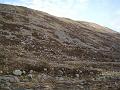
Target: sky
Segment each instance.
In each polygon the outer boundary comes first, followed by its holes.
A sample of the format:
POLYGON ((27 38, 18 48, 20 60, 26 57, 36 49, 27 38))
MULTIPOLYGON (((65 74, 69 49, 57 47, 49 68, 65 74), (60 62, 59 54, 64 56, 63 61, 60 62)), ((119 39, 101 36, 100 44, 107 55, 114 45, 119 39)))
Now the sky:
POLYGON ((46 12, 55 16, 62 17, 64 17, 79 21, 84 21, 93 22, 101 25, 112 29, 116 31, 120 32, 120 0, 0 0, 0 3, 9 4, 15 5, 24 6, 34 9, 46 12))

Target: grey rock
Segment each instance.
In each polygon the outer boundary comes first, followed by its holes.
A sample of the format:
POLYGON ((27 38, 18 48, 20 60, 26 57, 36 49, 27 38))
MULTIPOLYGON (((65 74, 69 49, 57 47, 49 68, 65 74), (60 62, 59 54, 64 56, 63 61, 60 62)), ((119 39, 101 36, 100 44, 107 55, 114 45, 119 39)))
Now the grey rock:
POLYGON ((0 82, 4 83, 8 82, 13 83, 17 83, 21 81, 18 79, 18 77, 11 75, 6 75, 4 76, 0 76, 0 82))
POLYGON ((56 80, 60 80, 61 81, 65 79, 62 77, 56 77, 56 80))
POLYGON ((4 71, 0 71, 0 74, 4 73, 2 72, 4 71))
POLYGON ((28 90, 34 90, 32 89, 25 89, 28 90))
POLYGON ((17 88, 13 90, 27 90, 25 88, 21 87, 17 88))
POLYGON ((14 75, 18 76, 22 75, 22 71, 20 70, 14 70, 13 73, 14 75))
POLYGON ((13 77, 9 77, 9 82, 13 83, 17 83, 21 81, 17 78, 19 77, 14 76, 13 77))
POLYGON ((22 82, 29 82, 29 79, 23 79, 22 82))
POLYGON ((87 84, 87 81, 85 80, 80 80, 80 84, 83 85, 87 84))
POLYGON ((28 74, 28 79, 31 80, 32 80, 33 76, 32 74, 28 74))
POLYGON ((45 74, 39 74, 38 77, 39 82, 40 81, 44 81, 53 77, 50 76, 45 74))
POLYGON ((26 71, 22 71, 23 74, 26 74, 26 71))
POLYGON ((61 70, 59 70, 58 73, 59 76, 62 76, 63 75, 63 71, 61 70))
POLYGON ((75 74, 76 77, 79 78, 79 74, 75 74))
POLYGON ((64 78, 63 77, 59 77, 59 80, 64 80, 64 78))
POLYGON ((0 90, 13 90, 9 87, 2 87, 4 88, 0 88, 0 90))
POLYGON ((47 68, 44 68, 44 71, 47 71, 47 68))
POLYGON ((11 90, 9 87, 11 84, 8 79, 5 78, 7 77, 1 76, 0 77, 0 90, 11 90))
POLYGON ((35 71, 32 70, 30 70, 29 73, 31 74, 35 71))
POLYGON ((6 76, 6 79, 11 83, 16 83, 20 82, 20 81, 17 76, 15 76, 9 75, 11 76, 6 76))

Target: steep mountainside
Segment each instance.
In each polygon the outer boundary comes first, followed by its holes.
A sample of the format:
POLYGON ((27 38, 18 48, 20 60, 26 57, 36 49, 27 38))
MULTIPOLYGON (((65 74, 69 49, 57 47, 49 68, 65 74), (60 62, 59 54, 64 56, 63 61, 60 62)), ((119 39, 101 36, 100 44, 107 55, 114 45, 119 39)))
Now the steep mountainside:
MULTIPOLYGON (((0 4, 0 69, 5 71, 5 73, 9 71, 10 70, 19 69, 23 69, 28 70, 32 69, 39 72, 43 71, 43 67, 45 67, 49 69, 47 73, 51 73, 51 67, 56 69, 56 73, 58 69, 56 68, 61 67, 70 69, 79 68, 80 66, 81 70, 89 69, 92 70, 97 70, 102 72, 105 70, 118 72, 120 68, 120 34, 108 28, 92 23, 81 21, 75 21, 70 19, 57 17, 48 14, 40 11, 30 9, 25 7, 8 5, 0 4)), ((75 71, 73 69, 72 73, 75 71)), ((99 90, 103 90, 105 89, 101 89, 99 90)), ((66 71, 67 72, 70 70, 66 71)))

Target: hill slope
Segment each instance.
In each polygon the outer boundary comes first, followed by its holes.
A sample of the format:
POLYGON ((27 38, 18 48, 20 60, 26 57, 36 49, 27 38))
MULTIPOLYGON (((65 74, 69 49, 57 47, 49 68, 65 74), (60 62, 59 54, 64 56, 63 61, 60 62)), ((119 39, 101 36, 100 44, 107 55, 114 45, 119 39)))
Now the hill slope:
MULTIPOLYGON (((92 23, 80 21, 76 21, 64 18, 56 17, 40 11, 30 9, 25 7, 8 5, 0 4, 0 58, 1 70, 4 70, 5 73, 10 70, 19 69, 23 69, 28 70, 32 69, 39 72, 43 71, 43 67, 50 69, 50 67, 60 67, 72 69, 75 68, 81 68, 81 70, 90 69, 90 66, 91 67, 96 70, 100 69, 103 73, 104 70, 113 71, 119 71, 120 67, 120 34, 108 28, 92 23)), ((52 72, 49 69, 47 73, 52 72)), ((68 72, 67 69, 66 72, 68 72)))

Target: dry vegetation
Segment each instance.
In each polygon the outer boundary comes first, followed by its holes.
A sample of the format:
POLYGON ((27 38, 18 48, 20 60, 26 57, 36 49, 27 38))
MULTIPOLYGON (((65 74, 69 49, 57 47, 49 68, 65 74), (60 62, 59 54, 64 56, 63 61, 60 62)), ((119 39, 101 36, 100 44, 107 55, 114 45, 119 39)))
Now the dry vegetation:
MULTIPOLYGON (((68 19, 64 18, 60 18, 52 16, 46 13, 22 7, 0 4, 0 71, 4 72, 1 74, 11 74, 14 69, 24 70, 28 73, 31 69, 35 71, 34 75, 34 79, 30 82, 24 83, 19 83, 16 85, 22 87, 26 86, 29 87, 34 86, 39 83, 44 86, 49 85, 56 90, 63 90, 63 88, 66 90, 70 90, 71 87, 77 88, 74 90, 79 90, 78 87, 79 85, 80 90, 84 90, 84 89, 86 84, 89 89, 86 89, 85 90, 90 90, 90 89, 95 90, 119 90, 120 80, 119 75, 120 77, 120 34, 109 29, 95 24, 81 21, 75 21, 68 19), (36 77, 42 73, 49 75, 45 77, 51 76, 42 82, 38 81, 36 77), (59 76, 64 78, 63 82, 59 82, 59 80, 54 79, 59 76), (69 85, 69 89, 65 88, 69 85), (83 79, 85 81, 79 81, 83 79), (81 83, 85 84, 84 86, 81 83)), ((26 78, 26 76, 22 76, 19 78, 26 78)))

